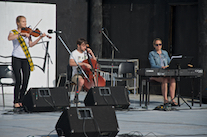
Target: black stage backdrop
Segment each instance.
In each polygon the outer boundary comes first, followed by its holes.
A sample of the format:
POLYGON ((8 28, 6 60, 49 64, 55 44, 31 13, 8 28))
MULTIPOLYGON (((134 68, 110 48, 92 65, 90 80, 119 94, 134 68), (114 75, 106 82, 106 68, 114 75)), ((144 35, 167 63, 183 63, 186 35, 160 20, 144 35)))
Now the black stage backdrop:
MULTIPOLYGON (((196 0, 166 0, 168 1, 158 0, 103 0, 103 26, 114 43, 120 51, 121 53, 115 52, 115 58, 138 58, 140 61, 140 68, 150 67, 148 59, 148 53, 153 49, 152 42, 154 38, 158 37, 163 40, 163 49, 167 50, 170 55, 181 55, 190 56, 194 57, 193 62, 194 67, 199 67, 198 60, 198 4, 196 0)), ((182 95, 191 95, 191 86, 187 86, 191 84, 191 79, 182 79, 180 84, 181 86, 180 90, 182 95)), ((111 50, 110 45, 107 40, 103 37, 103 57, 111 58, 111 50)), ((157 93, 161 94, 161 90, 159 86, 159 88, 152 87, 151 93, 157 93)), ((195 95, 198 95, 198 91, 199 87, 198 81, 195 81, 195 95)))

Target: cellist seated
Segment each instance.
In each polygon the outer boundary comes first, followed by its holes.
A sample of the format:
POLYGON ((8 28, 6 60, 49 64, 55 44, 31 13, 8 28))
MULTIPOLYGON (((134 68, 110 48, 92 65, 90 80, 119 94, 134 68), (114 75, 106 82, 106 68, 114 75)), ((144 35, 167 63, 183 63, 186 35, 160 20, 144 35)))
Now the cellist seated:
POLYGON ((93 52, 90 48, 87 48, 87 43, 88 43, 85 39, 81 38, 80 37, 77 41, 77 49, 76 49, 72 52, 72 56, 70 56, 69 63, 70 66, 72 66, 72 79, 71 79, 73 82, 77 84, 78 88, 75 95, 74 100, 75 103, 78 103, 78 95, 82 88, 84 84, 84 79, 81 73, 79 73, 77 67, 78 69, 76 62, 82 67, 83 66, 88 67, 86 68, 90 69, 92 68, 90 64, 82 62, 87 59, 88 59, 87 51, 91 59, 96 60, 96 58, 93 52))

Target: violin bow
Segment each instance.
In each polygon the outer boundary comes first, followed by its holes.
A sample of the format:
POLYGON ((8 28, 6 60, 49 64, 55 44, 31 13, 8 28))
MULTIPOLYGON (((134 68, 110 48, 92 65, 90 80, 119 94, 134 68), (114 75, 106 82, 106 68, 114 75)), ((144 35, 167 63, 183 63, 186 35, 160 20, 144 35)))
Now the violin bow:
MULTIPOLYGON (((41 18, 40 20, 32 30, 34 31, 34 30, 37 26, 42 20, 41 18)), ((46 35, 49 39, 51 38, 53 37, 51 37, 47 35, 46 35)))
POLYGON ((32 30, 34 30, 42 20, 41 18, 40 20, 32 30))
POLYGON ((42 20, 41 18, 40 20, 32 30, 29 34, 33 33, 32 32, 33 30, 34 32, 34 30, 37 26, 42 20))

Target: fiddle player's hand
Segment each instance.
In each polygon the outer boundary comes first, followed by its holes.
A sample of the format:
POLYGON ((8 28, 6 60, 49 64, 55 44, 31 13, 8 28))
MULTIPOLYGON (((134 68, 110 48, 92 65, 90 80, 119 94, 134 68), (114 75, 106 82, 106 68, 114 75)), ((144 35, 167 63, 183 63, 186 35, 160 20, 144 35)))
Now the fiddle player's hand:
POLYGON ((30 34, 26 33, 21 33, 20 32, 21 36, 30 37, 30 34))
POLYGON ((45 37, 46 35, 44 32, 41 36, 40 34, 40 37, 45 37))

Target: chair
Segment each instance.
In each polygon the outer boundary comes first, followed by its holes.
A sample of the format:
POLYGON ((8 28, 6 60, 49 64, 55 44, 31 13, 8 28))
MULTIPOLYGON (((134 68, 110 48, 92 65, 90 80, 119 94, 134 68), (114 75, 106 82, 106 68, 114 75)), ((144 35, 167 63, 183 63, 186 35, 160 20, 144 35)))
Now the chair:
POLYGON ((150 102, 150 86, 160 86, 161 84, 161 83, 154 80, 150 80, 148 77, 144 78, 141 80, 141 84, 140 97, 140 107, 142 103, 143 104, 145 100, 145 108, 146 106, 147 108, 150 102), (145 99, 144 98, 145 95, 145 99))
POLYGON ((66 81, 67 77, 66 79, 67 75, 66 73, 62 73, 60 74, 59 74, 57 83, 57 87, 65 87, 66 85, 66 81))
POLYGON ((66 73, 63 73, 59 74, 59 77, 57 83, 57 87, 63 86, 67 88, 68 88, 68 85, 70 90, 72 85, 72 89, 71 92, 75 91, 75 88, 76 84, 75 83, 71 81, 72 72, 72 68, 68 63, 67 68, 67 69, 66 73), (63 84, 64 82, 64 86, 63 84))
POLYGON ((120 63, 118 69, 118 77, 115 77, 115 81, 117 82, 117 80, 125 81, 133 79, 132 80, 134 79, 134 92, 135 94, 137 90, 135 89, 137 89, 136 84, 136 82, 135 69, 134 70, 135 67, 133 62, 122 62, 124 63, 120 63))
POLYGON ((14 76, 13 71, 8 68, 9 65, 0 65, 0 84, 2 87, 2 92, 3 103, 3 107, 5 107, 4 91, 4 88, 3 87, 6 86, 14 86, 15 84, 15 80, 14 76))

